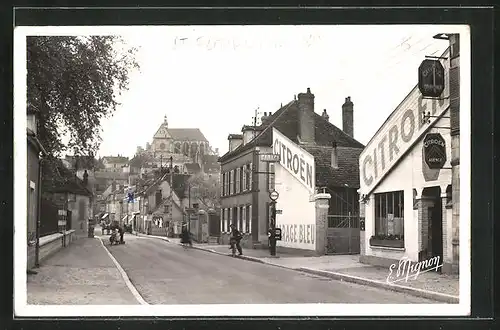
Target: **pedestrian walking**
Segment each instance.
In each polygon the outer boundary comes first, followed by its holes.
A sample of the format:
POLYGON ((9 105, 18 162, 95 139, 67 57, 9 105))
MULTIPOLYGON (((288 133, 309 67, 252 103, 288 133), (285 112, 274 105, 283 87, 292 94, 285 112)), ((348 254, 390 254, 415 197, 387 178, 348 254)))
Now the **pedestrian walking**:
POLYGON ((191 235, 189 231, 186 223, 185 222, 182 226, 181 237, 181 244, 186 245, 192 246, 192 242, 191 235))
POLYGON ((243 236, 241 232, 237 229, 235 224, 231 224, 230 229, 231 227, 230 247, 231 250, 235 244, 237 250, 238 250, 239 255, 242 255, 242 248, 240 243, 243 236))

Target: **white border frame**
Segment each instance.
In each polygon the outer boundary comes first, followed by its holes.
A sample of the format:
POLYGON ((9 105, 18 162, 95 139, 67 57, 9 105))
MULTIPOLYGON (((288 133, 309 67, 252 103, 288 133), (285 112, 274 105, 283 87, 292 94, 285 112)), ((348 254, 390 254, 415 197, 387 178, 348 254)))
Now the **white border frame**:
POLYGON ((141 305, 121 306, 27 305, 27 290, 26 260, 27 256, 26 231, 26 188, 27 183, 26 106, 26 35, 55 35, 120 34, 132 30, 136 33, 142 29, 159 28, 144 26, 122 27, 115 26, 103 27, 97 26, 79 27, 16 27, 14 33, 14 200, 14 316, 22 317, 104 316, 108 317, 121 316, 172 316, 176 317, 195 316, 201 317, 208 316, 345 316, 444 316, 470 315, 470 247, 470 185, 471 177, 470 173, 471 95, 471 47, 469 27, 465 25, 442 25, 437 27, 444 33, 460 33, 461 47, 461 71, 460 152, 461 156, 460 179, 460 304, 454 304, 277 304, 273 304, 271 309, 269 304, 237 305, 141 305))

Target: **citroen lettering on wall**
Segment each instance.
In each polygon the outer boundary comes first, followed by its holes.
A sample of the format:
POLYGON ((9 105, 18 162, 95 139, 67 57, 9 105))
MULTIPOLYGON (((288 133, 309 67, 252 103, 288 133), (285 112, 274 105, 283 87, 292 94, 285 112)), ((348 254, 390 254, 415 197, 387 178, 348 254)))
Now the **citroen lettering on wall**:
POLYGON ((447 160, 446 153, 446 146, 444 138, 438 133, 430 133, 425 136, 423 143, 423 153, 425 162, 430 169, 442 169, 447 160))
MULTIPOLYGON (((365 194, 369 194, 374 188, 401 158, 425 132, 432 125, 442 116, 449 106, 449 98, 435 99, 425 99, 420 92, 417 85, 413 89, 389 117, 365 148, 361 154, 359 162, 360 170, 360 193, 365 194), (429 112, 432 116, 429 123, 422 120, 424 115, 429 112)), ((448 82, 449 63, 445 60, 445 93, 449 89, 448 82)), ((447 51, 443 56, 449 56, 447 51)))
POLYGON ((285 169, 308 189, 310 193, 314 193, 315 185, 315 168, 314 157, 285 136, 273 127, 273 153, 281 155, 279 164, 285 169))

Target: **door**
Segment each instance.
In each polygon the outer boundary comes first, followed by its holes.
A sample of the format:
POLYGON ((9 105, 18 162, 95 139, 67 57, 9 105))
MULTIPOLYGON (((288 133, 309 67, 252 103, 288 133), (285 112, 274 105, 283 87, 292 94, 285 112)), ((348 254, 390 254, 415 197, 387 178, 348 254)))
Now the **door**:
POLYGON ((359 227, 360 217, 356 215, 354 216, 344 216, 328 215, 328 227, 326 232, 327 238, 327 254, 360 254, 360 229, 359 227))
MULTIPOLYGON (((441 198, 436 199, 435 206, 429 208, 428 214, 429 218, 428 239, 428 259, 435 257, 439 257, 439 262, 442 263, 443 261, 443 252, 442 217, 442 213, 441 198)), ((438 268, 438 272, 440 272, 442 268, 438 268)))

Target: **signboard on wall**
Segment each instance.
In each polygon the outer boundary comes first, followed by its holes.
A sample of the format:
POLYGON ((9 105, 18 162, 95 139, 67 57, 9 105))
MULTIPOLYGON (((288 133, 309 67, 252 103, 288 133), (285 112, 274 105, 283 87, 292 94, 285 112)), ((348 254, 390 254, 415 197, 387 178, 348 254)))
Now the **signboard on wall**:
POLYGON ((275 128, 273 128, 273 153, 280 155, 280 165, 300 182, 303 186, 307 188, 311 194, 315 192, 315 166, 314 157, 309 153, 289 139, 275 128))
POLYGON ((439 97, 442 93, 445 87, 445 70, 443 66, 439 60, 425 59, 421 64, 418 69, 418 86, 419 90, 423 96, 428 97, 439 97))
MULTIPOLYGON (((424 99, 416 85, 412 90, 393 112, 367 145, 361 154, 359 159, 360 173, 360 194, 369 194, 381 181, 403 156, 422 136, 427 130, 431 126, 442 116, 449 106, 449 99, 424 99), (427 123, 422 120, 427 112, 432 116, 427 123)), ((448 83, 449 61, 444 61, 445 77, 445 95, 449 89, 448 83)), ((445 57, 449 56, 449 51, 447 51, 441 56, 445 57)))
POLYGON ((429 167, 431 169, 442 169, 447 160, 446 153, 446 146, 445 141, 441 134, 437 133, 430 133, 425 136, 423 143, 423 154, 425 162, 429 167))

